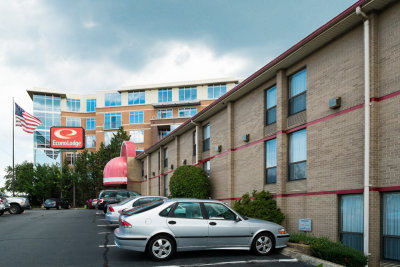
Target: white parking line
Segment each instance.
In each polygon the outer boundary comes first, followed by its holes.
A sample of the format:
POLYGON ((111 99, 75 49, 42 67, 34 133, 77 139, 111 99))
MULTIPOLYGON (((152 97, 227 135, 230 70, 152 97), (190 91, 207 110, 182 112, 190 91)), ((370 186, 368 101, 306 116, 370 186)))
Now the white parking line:
POLYGON ((111 232, 100 232, 97 234, 111 234, 111 232))
POLYGON ((106 227, 110 225, 108 225, 96 225, 99 227, 106 227))
MULTIPOLYGON (((188 265, 184 265, 186 267, 209 266, 223 265, 232 264, 246 264, 265 263, 274 263, 283 262, 298 262, 298 260, 296 259, 274 259, 272 260, 254 260, 242 261, 222 262, 212 263, 198 264, 188 265)), ((162 266, 165 267, 181 267, 182 265, 172 265, 170 266, 162 266)))
POLYGON ((116 245, 99 245, 99 248, 112 247, 116 247, 116 245))

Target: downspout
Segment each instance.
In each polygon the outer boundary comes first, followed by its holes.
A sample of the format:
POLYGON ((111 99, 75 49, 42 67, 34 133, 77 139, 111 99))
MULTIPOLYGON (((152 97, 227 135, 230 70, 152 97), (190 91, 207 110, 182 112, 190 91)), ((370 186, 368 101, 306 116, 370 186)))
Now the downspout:
POLYGON ((369 40, 369 21, 368 17, 365 13, 361 11, 361 7, 359 5, 356 9, 356 14, 362 16, 364 21, 364 86, 365 84, 364 93, 365 98, 364 103, 364 145, 364 194, 363 192, 364 199, 363 203, 364 209, 363 227, 364 231, 363 243, 364 251, 364 255, 368 257, 369 255, 369 191, 370 187, 369 182, 369 172, 370 138, 370 63, 369 40))

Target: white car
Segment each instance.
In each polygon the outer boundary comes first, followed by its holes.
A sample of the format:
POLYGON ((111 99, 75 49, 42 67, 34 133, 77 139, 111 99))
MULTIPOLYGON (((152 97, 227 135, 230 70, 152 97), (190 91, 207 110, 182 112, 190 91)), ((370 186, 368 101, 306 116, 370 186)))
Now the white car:
POLYGON ((106 216, 106 219, 109 224, 118 224, 119 222, 119 217, 122 212, 142 205, 148 203, 155 201, 166 199, 166 197, 158 196, 136 196, 129 198, 119 203, 115 204, 108 205, 106 216))
POLYGON ((290 237, 284 227, 275 223, 258 219, 247 218, 242 216, 222 202, 213 200, 183 199, 169 199, 162 201, 158 201, 146 204, 130 212, 125 212, 120 216, 118 228, 114 232, 114 242, 119 248, 136 251, 145 252, 155 260, 159 261, 171 258, 176 252, 183 251, 231 249, 250 250, 259 255, 268 255, 276 248, 284 248, 290 237))

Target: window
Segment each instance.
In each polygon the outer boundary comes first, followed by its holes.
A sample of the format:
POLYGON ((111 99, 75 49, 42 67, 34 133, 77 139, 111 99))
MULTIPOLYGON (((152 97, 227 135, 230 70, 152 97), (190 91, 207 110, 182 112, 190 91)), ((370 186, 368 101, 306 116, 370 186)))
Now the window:
POLYGON ((289 78, 289 115, 292 115, 301 111, 306 110, 306 89, 307 91, 306 83, 307 73, 306 69, 304 69, 296 73, 289 78))
POLYGON ((385 193, 383 196, 383 258, 387 259, 400 261, 400 192, 394 192, 392 193, 385 193))
POLYGON ((94 118, 87 118, 86 121, 86 130, 95 130, 96 128, 96 119, 94 118))
POLYGON ((209 85, 208 88, 208 98, 210 99, 214 99, 218 98, 224 94, 226 93, 226 84, 222 84, 218 85, 209 85))
POLYGON ((159 103, 166 102, 171 102, 172 100, 172 89, 159 89, 158 92, 158 101, 159 103))
POLYGON ((210 126, 208 123, 207 125, 203 127, 203 151, 207 151, 210 150, 210 126))
POLYGON ((71 127, 80 127, 81 125, 81 119, 79 118, 75 118, 67 117, 66 120, 66 126, 71 127))
POLYGON ((113 93, 105 93, 105 107, 117 106, 121 106, 121 94, 117 92, 113 93))
POLYGON ((116 129, 121 127, 121 113, 105 113, 105 118, 104 129, 116 129))
POLYGON ((277 148, 276 139, 273 139, 266 142, 266 184, 271 184, 276 183, 276 173, 277 167, 276 169, 277 163, 277 148))
POLYGON ((268 125, 276 122, 276 107, 277 101, 276 90, 276 86, 274 86, 266 91, 266 125, 268 125))
POLYGON ((107 131, 109 132, 104 132, 104 145, 106 146, 110 144, 113 137, 117 132, 115 131, 107 131))
POLYGON ((164 109, 162 110, 158 110, 158 118, 172 118, 172 109, 164 109))
POLYGON ((169 189, 168 191, 169 187, 169 180, 168 175, 164 175, 164 196, 168 196, 169 194, 169 189))
POLYGON ((306 129, 304 129, 293 133, 289 135, 289 180, 297 180, 306 178, 306 171, 307 149, 307 139, 306 137, 307 133, 306 129))
POLYGON ((193 131, 193 156, 196 156, 197 148, 197 138, 196 131, 193 131))
POLYGON ((144 161, 141 161, 141 176, 144 177, 144 161))
POLYGON ((182 87, 184 88, 179 88, 179 101, 185 101, 196 100, 197 98, 197 87, 182 87))
POLYGON ((78 99, 67 99, 67 111, 79 112, 80 110, 80 100, 78 99))
POLYGON ((159 129, 158 132, 159 140, 160 140, 170 133, 170 130, 168 129, 159 129))
POLYGON ((130 141, 133 141, 135 143, 144 143, 144 130, 133 130, 131 131, 130 132, 130 141))
POLYGON ((142 111, 132 111, 134 112, 130 112, 130 124, 136 124, 143 123, 144 119, 143 120, 144 114, 143 116, 144 112, 142 111))
POLYGON ((182 202, 184 203, 179 203, 175 208, 170 216, 171 217, 181 218, 194 219, 203 219, 203 216, 201 210, 200 203, 192 202, 182 202))
POLYGON ((353 195, 345 195, 341 196, 340 217, 341 224, 340 239, 342 243, 358 250, 363 251, 363 194, 355 194, 353 195))
POLYGON ((145 91, 134 91, 136 92, 132 92, 128 93, 128 105, 134 105, 141 104, 145 104, 145 91))
POLYGON ((204 203, 204 206, 208 214, 209 218, 209 219, 216 220, 234 220, 236 219, 236 215, 229 209, 225 206, 221 204, 215 203, 204 203))
POLYGON ((69 166, 70 165, 75 165, 76 159, 76 153, 66 153, 66 160, 69 166))
POLYGON ((209 177, 210 173, 210 162, 209 160, 203 163, 203 168, 205 172, 206 172, 209 177))
POLYGON ((86 138, 86 147, 89 148, 95 148, 96 146, 96 136, 94 135, 87 135, 86 138))
POLYGON ((197 108, 179 108, 178 111, 179 117, 191 117, 197 114, 197 108))
POLYGON ((87 112, 95 112, 96 110, 96 99, 87 99, 87 112))
POLYGON ((164 151, 164 168, 167 167, 168 167, 168 148, 165 148, 164 151))

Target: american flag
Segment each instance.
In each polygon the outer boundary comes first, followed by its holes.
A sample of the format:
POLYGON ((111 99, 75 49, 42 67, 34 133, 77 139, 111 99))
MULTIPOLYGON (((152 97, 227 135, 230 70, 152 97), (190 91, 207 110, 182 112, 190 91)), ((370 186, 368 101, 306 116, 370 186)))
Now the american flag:
POLYGON ((42 121, 28 113, 17 104, 15 102, 15 112, 16 126, 18 127, 22 127, 25 132, 32 134, 39 125, 42 124, 42 121))

